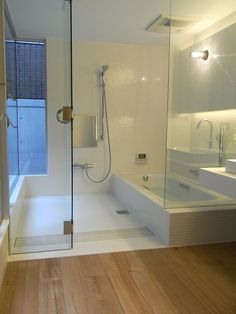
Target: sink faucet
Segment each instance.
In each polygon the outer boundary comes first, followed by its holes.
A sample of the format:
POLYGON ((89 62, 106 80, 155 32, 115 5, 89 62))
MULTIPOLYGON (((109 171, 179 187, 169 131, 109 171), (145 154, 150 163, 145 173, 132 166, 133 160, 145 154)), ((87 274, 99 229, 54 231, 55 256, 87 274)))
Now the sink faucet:
POLYGON ((206 123, 208 123, 210 127, 209 141, 207 141, 209 145, 208 148, 211 149, 212 149, 213 145, 213 137, 212 139, 213 133, 213 125, 211 121, 207 119, 203 119, 199 121, 196 127, 198 130, 200 126, 200 125, 205 122, 206 123))
POLYGON ((219 142, 219 147, 218 158, 219 166, 223 166, 224 158, 224 136, 226 123, 221 123, 220 125, 219 142))

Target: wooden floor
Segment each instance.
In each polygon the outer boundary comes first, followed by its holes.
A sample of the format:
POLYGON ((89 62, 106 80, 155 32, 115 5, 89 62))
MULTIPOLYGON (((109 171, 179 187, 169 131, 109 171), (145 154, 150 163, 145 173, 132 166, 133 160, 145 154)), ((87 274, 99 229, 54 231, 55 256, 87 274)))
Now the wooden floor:
POLYGON ((192 313, 201 314, 208 313, 225 314, 236 313, 236 243, 226 244, 198 246, 182 248, 176 248, 128 252, 53 259, 18 262, 9 263, 0 296, 0 314, 10 313, 23 314, 43 314, 64 313, 68 314, 105 313, 111 314, 120 313, 162 313, 166 314, 177 313, 192 313))

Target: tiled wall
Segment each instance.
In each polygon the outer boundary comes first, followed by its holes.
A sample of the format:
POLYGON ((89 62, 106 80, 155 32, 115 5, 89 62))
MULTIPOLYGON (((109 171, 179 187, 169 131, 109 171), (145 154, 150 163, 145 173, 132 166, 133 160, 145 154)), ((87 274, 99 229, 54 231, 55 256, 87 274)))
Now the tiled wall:
MULTIPOLYGON (((168 62, 168 48, 152 45, 97 43, 74 43, 74 101, 75 113, 100 115, 100 92, 98 70, 102 64, 110 65, 106 75, 108 117, 112 151, 112 173, 146 173, 153 172, 163 173, 165 164, 166 130, 167 90, 168 62), (148 154, 148 163, 144 165, 135 165, 135 154, 139 152, 148 154)), ((27 178, 27 192, 29 196, 63 194, 69 193, 70 154, 69 153, 69 127, 59 124, 56 120, 56 111, 66 104, 65 87, 66 78, 64 77, 66 54, 63 49, 63 42, 52 39, 47 39, 47 73, 48 77, 47 92, 48 137, 48 176, 36 176, 27 178), (68 150, 64 149, 68 146, 68 150)), ((108 164, 107 155, 107 144, 99 141, 97 147, 74 149, 74 162, 88 162, 94 164, 94 168, 90 171, 90 175, 96 180, 102 177, 108 164)), ((74 169, 74 192, 83 194, 90 193, 101 193, 109 191, 109 179, 103 184, 94 184, 88 181, 85 175, 78 169, 74 169)))
MULTIPOLYGON (((74 55, 79 57, 74 59, 74 101, 76 113, 100 115, 100 92, 98 71, 103 64, 107 64, 110 68, 106 73, 107 107, 112 151, 112 172, 117 173, 163 173, 165 165, 166 123, 167 97, 168 48, 151 45, 99 43, 82 43, 75 45, 74 55), (135 153, 148 153, 148 163, 144 165, 135 165, 135 153)), ((74 159, 80 163, 87 162, 94 164, 94 168, 90 172, 91 176, 97 179, 103 176, 108 163, 107 156, 107 144, 98 141, 98 147, 74 149, 74 159)), ((95 192, 105 189, 104 185, 96 186, 88 182, 80 170, 75 170, 75 193, 82 193, 95 192)))

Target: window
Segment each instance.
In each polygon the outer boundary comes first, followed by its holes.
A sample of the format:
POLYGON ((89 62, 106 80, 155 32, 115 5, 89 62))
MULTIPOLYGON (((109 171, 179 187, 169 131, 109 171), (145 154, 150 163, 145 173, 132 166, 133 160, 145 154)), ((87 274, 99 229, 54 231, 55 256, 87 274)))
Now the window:
POLYGON ((7 70, 8 98, 7 103, 8 115, 11 122, 8 129, 8 148, 10 180, 16 175, 21 174, 25 175, 40 174, 47 174, 47 156, 46 133, 46 112, 45 89, 46 83, 45 76, 45 44, 41 42, 17 41, 6 41, 6 66, 7 70))

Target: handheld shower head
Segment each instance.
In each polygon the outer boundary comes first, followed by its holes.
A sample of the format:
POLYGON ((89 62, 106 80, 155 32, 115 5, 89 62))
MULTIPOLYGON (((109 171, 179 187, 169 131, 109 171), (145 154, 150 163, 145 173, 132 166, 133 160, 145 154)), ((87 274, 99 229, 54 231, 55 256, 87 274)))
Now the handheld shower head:
POLYGON ((101 69, 102 74, 104 74, 109 68, 109 66, 107 65, 103 65, 102 64, 101 69))

